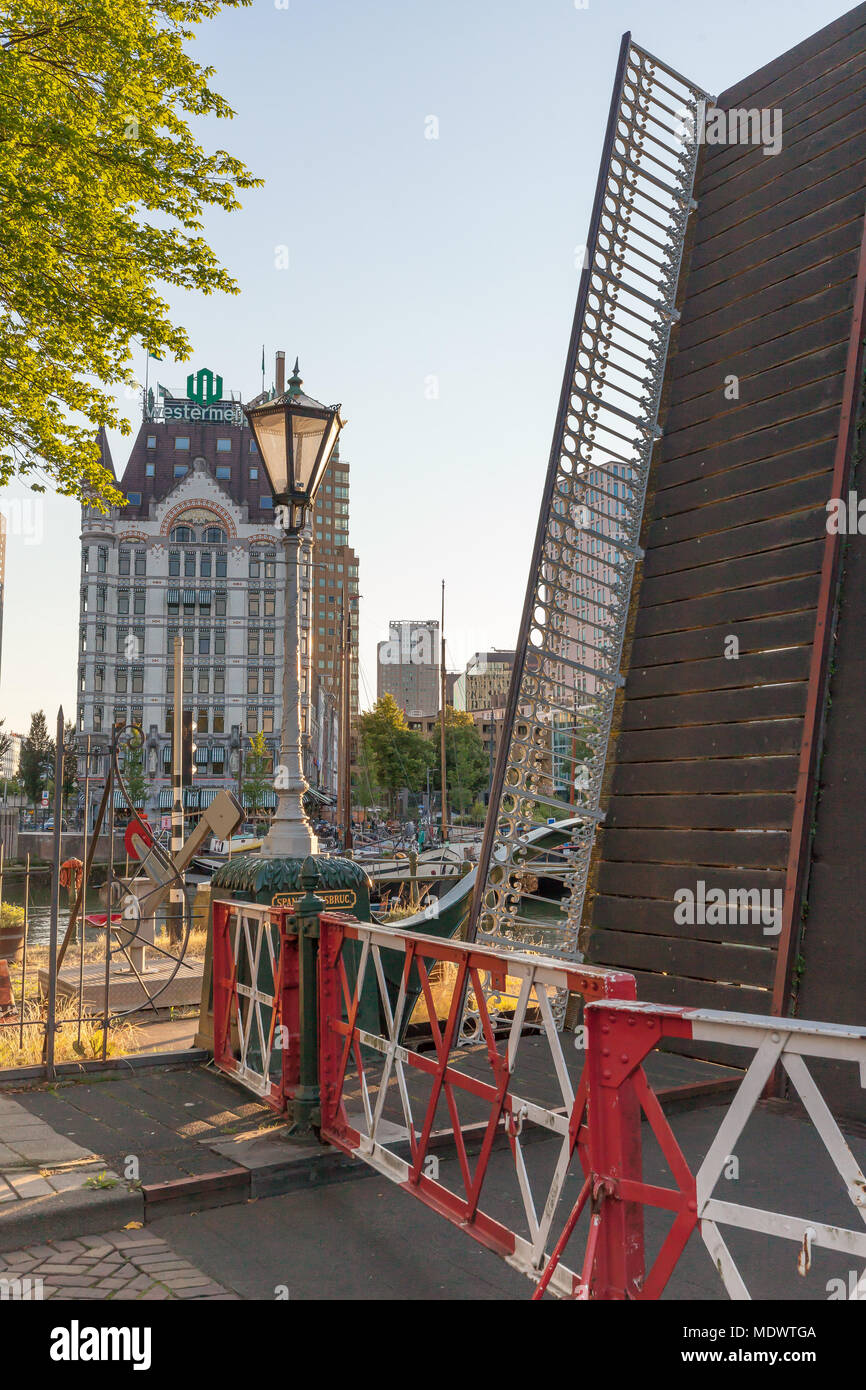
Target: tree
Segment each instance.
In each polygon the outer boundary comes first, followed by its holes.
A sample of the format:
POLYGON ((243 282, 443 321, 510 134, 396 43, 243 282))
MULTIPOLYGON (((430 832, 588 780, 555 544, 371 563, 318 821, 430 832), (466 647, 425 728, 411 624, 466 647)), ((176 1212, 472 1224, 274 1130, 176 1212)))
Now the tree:
POLYGON ((404 787, 417 794, 424 785, 431 756, 427 740, 420 734, 409 729, 403 712, 389 693, 377 700, 372 710, 362 713, 358 719, 358 728, 369 777, 387 795, 390 807, 397 791, 404 787))
POLYGON ((271 775, 271 756, 267 748, 263 731, 259 730, 257 734, 249 740, 250 748, 245 757, 243 793, 248 805, 248 809, 255 815, 261 813, 265 805, 266 793, 273 790, 273 781, 271 775))
POLYGON ((144 751, 143 744, 139 737, 135 737, 124 745, 121 769, 122 774, 131 802, 137 807, 146 800, 148 786, 144 773, 144 751))
POLYGON ((0 762, 4 758, 8 752, 11 745, 11 736, 4 728, 5 720, 0 720, 0 762))
MULTIPOLYGON (((487 786, 489 774, 489 759, 476 725, 468 712, 446 707, 445 737, 446 769, 449 802, 460 812, 466 811, 471 805, 476 795, 487 786)), ((432 755, 435 760, 436 784, 441 792, 441 719, 437 716, 430 738, 432 755)))
POLYGON ((29 734, 22 742, 19 776, 28 800, 32 802, 35 810, 40 801, 43 789, 47 787, 49 778, 52 774, 55 750, 54 742, 49 736, 44 712, 40 710, 32 715, 29 734))
POLYGON ((71 7, 50 0, 5 0, 0 18, 0 378, 0 486, 19 474, 35 492, 51 487, 103 510, 125 501, 102 462, 99 432, 108 426, 131 432, 112 397, 118 387, 137 387, 130 360, 135 340, 154 356, 185 360, 192 351, 184 328, 172 324, 161 286, 238 293, 238 287, 200 234, 204 207, 238 208, 237 190, 259 185, 242 163, 221 149, 208 153, 195 139, 186 118, 232 117, 231 107, 207 85, 213 71, 194 62, 184 49, 198 24, 226 6, 248 5, 249 0, 81 0, 71 7))

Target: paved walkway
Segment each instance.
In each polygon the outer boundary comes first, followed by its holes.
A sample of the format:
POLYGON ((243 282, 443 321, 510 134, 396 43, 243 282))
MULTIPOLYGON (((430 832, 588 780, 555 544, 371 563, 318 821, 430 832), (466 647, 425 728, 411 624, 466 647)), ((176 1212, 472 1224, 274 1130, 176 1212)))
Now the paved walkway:
POLYGON ((164 1240, 145 1230, 128 1230, 36 1245, 0 1256, 0 1296, 25 1301, 60 1300, 141 1301, 234 1299, 238 1297, 175 1252, 164 1240))

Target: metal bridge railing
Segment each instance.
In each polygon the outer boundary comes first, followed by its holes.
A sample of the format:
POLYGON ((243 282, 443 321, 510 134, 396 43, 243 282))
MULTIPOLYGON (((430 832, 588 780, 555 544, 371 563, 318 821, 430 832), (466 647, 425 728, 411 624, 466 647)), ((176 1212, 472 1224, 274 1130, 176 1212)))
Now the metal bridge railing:
POLYGON ((602 818, 600 796, 620 666, 652 451, 656 440, 664 374, 697 163, 697 105, 706 93, 633 43, 627 33, 621 48, 574 323, 512 674, 504 739, 497 761, 473 908, 477 939, 579 960, 578 935, 596 826, 602 818), (544 869, 527 888, 526 872, 533 869, 526 835, 544 825, 567 823, 559 845, 545 854, 544 869))

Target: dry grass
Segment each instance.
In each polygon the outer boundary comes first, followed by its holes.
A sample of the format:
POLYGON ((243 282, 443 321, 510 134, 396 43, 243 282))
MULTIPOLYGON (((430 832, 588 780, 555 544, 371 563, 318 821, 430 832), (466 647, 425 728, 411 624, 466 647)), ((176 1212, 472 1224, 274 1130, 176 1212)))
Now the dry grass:
MULTIPOLYGON (((55 1037, 55 1061, 101 1060, 103 1044, 103 1032, 100 1018, 84 1017, 79 1026, 77 1000, 57 999, 57 1031, 55 1037)), ((0 1026, 0 1069, 36 1065, 42 1061, 44 1005, 28 999, 23 1006, 24 1023, 22 1045, 19 1046, 20 1024, 16 1022, 0 1026)), ((110 1027, 107 1042, 107 1057, 118 1057, 134 1051, 140 1046, 140 1032, 132 1023, 121 1021, 110 1027)))
MULTIPOLYGON (((437 1019, 442 1020, 447 1019, 452 1003, 457 974, 457 966, 447 962, 442 962, 431 972, 430 987, 437 1019)), ((515 1007, 522 982, 519 978, 506 976, 505 994, 494 996, 488 1003, 488 1007, 503 1013, 512 1012, 515 1007)), ((417 1002, 410 1021, 414 1024, 429 1022, 430 1017, 426 999, 423 992, 417 1002)), ((474 990, 470 989, 468 993, 468 1003, 474 1008, 474 990)))

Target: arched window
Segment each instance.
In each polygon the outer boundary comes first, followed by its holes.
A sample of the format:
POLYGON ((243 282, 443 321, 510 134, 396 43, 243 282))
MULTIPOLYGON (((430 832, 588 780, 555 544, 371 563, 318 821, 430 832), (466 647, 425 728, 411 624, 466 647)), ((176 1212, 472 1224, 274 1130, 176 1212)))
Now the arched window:
POLYGON ((191 543, 195 541, 195 534, 192 528, 187 526, 177 526, 170 532, 170 540, 175 543, 191 543))
POLYGON ((219 527, 207 527, 203 534, 203 543, 220 545, 225 544, 227 539, 225 530, 219 527))

